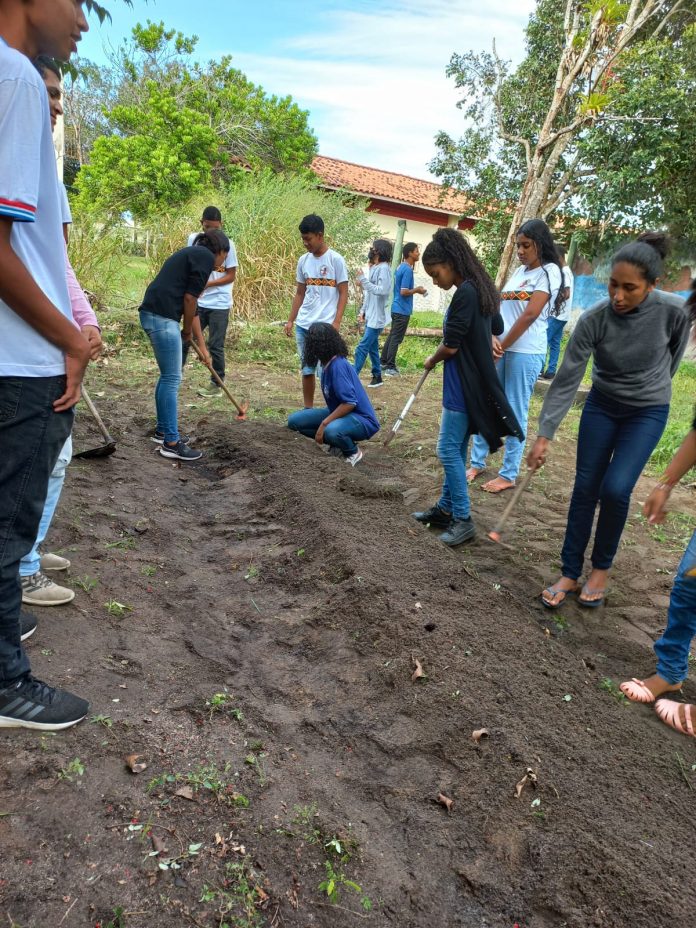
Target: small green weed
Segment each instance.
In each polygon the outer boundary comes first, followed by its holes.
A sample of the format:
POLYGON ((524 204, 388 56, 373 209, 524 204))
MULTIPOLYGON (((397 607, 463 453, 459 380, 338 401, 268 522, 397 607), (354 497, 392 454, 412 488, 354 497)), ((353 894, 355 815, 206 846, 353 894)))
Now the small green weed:
POLYGON ((141 573, 143 576, 150 577, 154 576, 157 570, 157 567, 152 565, 145 565, 141 567, 141 573))
POLYGON ((117 617, 121 617, 127 613, 132 611, 132 607, 114 600, 110 600, 104 604, 104 605, 110 615, 117 617))
POLYGON ((114 542, 106 544, 107 549, 134 550, 136 549, 136 540, 131 536, 126 536, 114 542))
POLYGON ((230 693, 222 692, 218 692, 208 699, 205 700, 205 706, 211 720, 215 714, 224 714, 240 722, 243 720, 243 715, 240 709, 236 708, 231 705, 233 698, 230 693))
POLYGON ((71 580, 72 585, 81 589, 85 592, 88 593, 95 589, 98 584, 97 579, 87 576, 83 577, 77 577, 71 580))
POLYGON ((75 758, 65 767, 58 772, 58 779, 72 782, 75 776, 82 777, 85 772, 85 768, 79 758, 75 758))
MULTIPOLYGON (((338 904, 342 890, 349 890, 359 895, 362 908, 367 912, 372 910, 373 904, 369 896, 363 893, 362 886, 347 878, 341 866, 337 870, 331 860, 326 860, 324 864, 326 872, 326 878, 318 885, 318 890, 326 895, 332 904, 338 904)), ((344 855, 340 862, 349 859, 349 855, 344 855)))
POLYGON ((126 928, 125 915, 124 910, 121 906, 117 906, 113 911, 112 915, 109 920, 109 921, 103 924, 102 928, 126 928))
POLYGON ((90 722, 92 723, 101 725, 106 728, 111 728, 113 725, 113 720, 107 715, 94 715, 90 718, 90 722))
POLYGON ((254 580, 258 577, 260 572, 258 566, 250 565, 247 570, 244 579, 248 581, 254 580))
POLYGON ((600 688, 608 693, 618 701, 624 705, 628 704, 629 701, 616 683, 612 679, 607 677, 602 680, 600 684, 600 688))
POLYGON ((215 904, 219 928, 261 928, 263 920, 258 908, 268 897, 261 885, 262 877, 254 868, 251 857, 247 855, 240 861, 226 863, 224 880, 221 887, 205 885, 200 902, 215 904))

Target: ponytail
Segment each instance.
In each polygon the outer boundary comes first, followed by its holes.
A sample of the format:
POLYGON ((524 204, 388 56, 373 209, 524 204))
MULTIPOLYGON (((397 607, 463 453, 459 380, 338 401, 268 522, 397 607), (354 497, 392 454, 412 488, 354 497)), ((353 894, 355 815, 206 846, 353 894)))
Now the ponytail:
POLYGON ((230 249, 230 242, 226 235, 220 230, 216 229, 212 229, 198 235, 193 242, 193 246, 201 246, 206 248, 214 254, 221 253, 228 253, 230 249))

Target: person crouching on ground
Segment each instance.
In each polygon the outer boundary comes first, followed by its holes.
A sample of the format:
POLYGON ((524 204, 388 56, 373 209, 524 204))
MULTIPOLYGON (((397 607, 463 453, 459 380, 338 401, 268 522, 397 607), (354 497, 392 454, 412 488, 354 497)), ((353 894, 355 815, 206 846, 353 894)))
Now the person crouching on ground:
POLYGON ((475 529, 471 516, 466 473, 467 446, 471 434, 480 435, 493 450, 499 448, 503 435, 513 435, 522 441, 523 433, 508 402, 497 374, 492 352, 492 335, 503 333, 503 320, 499 313, 499 296, 493 282, 461 233, 453 229, 445 228, 437 231, 423 254, 423 266, 436 285, 445 291, 457 287, 444 319, 443 340, 435 353, 424 362, 425 370, 431 370, 443 360, 443 407, 437 452, 445 472, 441 499, 428 510, 411 514, 417 521, 446 530, 440 539, 449 546, 455 546, 474 539, 475 529))
POLYGON ((314 440, 321 446, 326 443, 330 451, 341 457, 353 467, 362 459, 363 453, 355 442, 369 439, 380 430, 380 426, 369 398, 353 367, 347 360, 348 350, 345 342, 336 329, 328 323, 314 323, 309 327, 304 340, 303 365, 315 368, 318 362, 322 365, 321 376, 321 388, 326 404, 325 408, 306 408, 291 414, 288 420, 288 427, 314 440))
POLYGON ((140 310, 140 322, 152 344, 160 375, 155 391, 157 422, 153 440, 161 445, 159 453, 165 457, 186 461, 198 460, 203 453, 189 447, 187 438, 181 436, 178 429, 178 393, 182 377, 182 343, 189 343, 193 337, 208 364, 210 360, 196 313, 198 298, 203 291, 214 267, 221 264, 229 250, 229 240, 220 230, 211 230, 198 236, 194 246, 182 248, 165 261, 159 273, 147 288, 140 310))
POLYGON ((381 370, 379 347, 379 337, 387 322, 387 308, 392 288, 392 276, 390 264, 392 255, 392 245, 386 239, 377 239, 373 243, 370 253, 372 263, 369 272, 369 278, 362 274, 356 279, 365 294, 365 299, 361 312, 365 320, 365 332, 355 350, 354 367, 359 375, 369 353, 372 366, 372 379, 368 386, 373 389, 383 385, 381 370))

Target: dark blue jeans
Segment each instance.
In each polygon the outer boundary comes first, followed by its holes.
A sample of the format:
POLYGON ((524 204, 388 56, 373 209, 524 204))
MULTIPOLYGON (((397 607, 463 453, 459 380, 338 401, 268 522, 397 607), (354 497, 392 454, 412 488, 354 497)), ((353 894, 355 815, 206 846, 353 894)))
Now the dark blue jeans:
POLYGON ((577 581, 582 573, 585 553, 591 535, 597 504, 599 509, 591 562, 595 569, 610 569, 616 554, 628 513, 631 494, 642 471, 665 429, 670 405, 639 407, 623 404, 609 398, 593 388, 588 396, 581 418, 577 446, 576 478, 572 494, 562 555, 563 575, 577 581))
MULTIPOLYGON (((368 439, 368 430, 360 417, 353 413, 348 414, 329 423, 324 430, 323 443, 340 449, 346 457, 352 455, 358 450, 355 441, 368 439)), ((329 414, 329 408, 317 408, 303 409, 291 414, 288 419, 288 427, 299 432, 309 438, 314 438, 321 423, 329 414)))
POLYGON ((50 478, 60 452, 72 429, 73 411, 54 413, 53 404, 65 391, 65 376, 41 378, 14 378, 0 377, 0 527, 0 688, 30 671, 29 661, 21 644, 21 624, 20 620, 21 592, 19 577, 19 560, 31 551, 40 523, 50 478))

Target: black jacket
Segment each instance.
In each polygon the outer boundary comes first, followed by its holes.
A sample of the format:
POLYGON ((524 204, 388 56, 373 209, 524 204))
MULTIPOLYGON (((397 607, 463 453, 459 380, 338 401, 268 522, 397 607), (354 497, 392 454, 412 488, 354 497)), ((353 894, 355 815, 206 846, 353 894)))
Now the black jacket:
POLYGON ((492 353, 492 335, 502 334, 504 326, 500 313, 493 317, 486 317, 480 311, 478 295, 473 285, 466 280, 457 289, 445 317, 443 342, 447 347, 459 349, 453 360, 457 362, 464 393, 470 425, 470 434, 478 434, 485 439, 492 453, 501 446, 503 436, 512 435, 523 441, 525 436, 508 402, 503 388, 498 377, 492 353))

